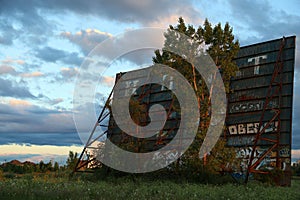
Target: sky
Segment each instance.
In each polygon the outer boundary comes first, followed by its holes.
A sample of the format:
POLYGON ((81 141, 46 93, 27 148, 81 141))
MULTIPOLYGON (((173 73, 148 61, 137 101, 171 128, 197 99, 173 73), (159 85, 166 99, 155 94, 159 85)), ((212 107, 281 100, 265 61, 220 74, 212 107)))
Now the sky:
MULTIPOLYGON (((61 161, 65 158, 69 150, 80 152, 82 143, 77 133, 73 117, 73 96, 76 79, 82 63, 91 50, 103 41, 126 31, 147 27, 157 27, 166 28, 171 24, 177 24, 178 17, 182 16, 187 24, 192 24, 197 27, 207 18, 213 24, 229 22, 233 29, 234 34, 242 46, 293 35, 300 36, 300 16, 299 11, 300 1, 295 0, 285 1, 275 0, 249 1, 232 0, 228 1, 217 0, 212 3, 208 1, 185 0, 187 1, 173 0, 156 1, 146 0, 139 1, 135 0, 110 1, 98 0, 83 1, 77 0, 55 0, 49 1, 27 0, 0 0, 0 163, 12 159, 29 160, 37 162, 41 159, 55 159, 61 161)), ((137 66, 147 63, 151 63, 151 56, 154 52, 146 51, 138 56, 133 53, 125 56, 114 63, 115 69, 109 73, 102 74, 99 82, 99 75, 90 79, 108 88, 113 85, 115 73, 128 70, 130 66, 137 66)), ((299 69, 300 65, 299 40, 297 40, 297 48, 296 52, 293 123, 293 134, 292 155, 294 159, 300 159, 300 128, 299 124, 300 112, 300 76, 299 69)), ((94 93, 97 99, 104 99, 108 94, 108 90, 100 90, 94 93)), ((126 44, 132 43, 137 38, 129 37, 126 44)))

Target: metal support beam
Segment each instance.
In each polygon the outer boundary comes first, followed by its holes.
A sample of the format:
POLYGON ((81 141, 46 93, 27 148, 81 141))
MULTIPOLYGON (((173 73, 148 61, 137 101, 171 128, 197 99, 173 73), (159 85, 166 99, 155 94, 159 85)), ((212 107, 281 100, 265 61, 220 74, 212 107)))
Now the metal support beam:
POLYGON ((283 52, 285 45, 285 38, 283 37, 280 45, 280 49, 278 54, 276 63, 274 67, 274 71, 272 77, 268 90, 264 105, 260 119, 258 130, 259 130, 255 138, 253 147, 249 161, 245 181, 246 184, 249 179, 249 173, 257 173, 268 174, 269 172, 264 171, 256 169, 263 159, 267 157, 269 153, 276 149, 276 167, 279 168, 280 164, 279 152, 278 150, 280 137, 281 125, 281 117, 280 119, 282 100, 282 86, 283 82, 282 78, 283 68, 283 52), (274 139, 264 138, 263 135, 268 127, 275 121, 278 121, 278 125, 276 131, 276 138, 274 139), (264 153, 255 157, 255 152, 258 146, 258 142, 262 140, 267 141, 274 144, 268 148, 264 153), (269 105, 274 98, 278 99, 278 108, 271 108, 274 112, 274 116, 265 124, 265 113, 270 110, 269 105), (257 160, 254 162, 255 158, 257 160))

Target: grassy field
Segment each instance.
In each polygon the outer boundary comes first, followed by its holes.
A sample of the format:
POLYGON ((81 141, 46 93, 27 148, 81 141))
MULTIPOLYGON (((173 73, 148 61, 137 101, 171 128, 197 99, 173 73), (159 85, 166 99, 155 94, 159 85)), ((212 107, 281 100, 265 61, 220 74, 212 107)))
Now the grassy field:
POLYGON ((250 182, 247 186, 234 184, 216 185, 189 183, 177 183, 173 181, 164 181, 160 180, 154 181, 148 181, 140 179, 131 179, 127 177, 123 178, 113 178, 104 180, 92 181, 83 180, 79 178, 75 178, 71 180, 64 178, 50 178, 46 176, 42 177, 27 177, 6 179, 0 181, 0 199, 124 199, 198 199, 244 199, 257 199, 261 200, 268 199, 279 199, 300 200, 300 180, 293 179, 291 187, 279 187, 269 186, 256 182, 250 182))

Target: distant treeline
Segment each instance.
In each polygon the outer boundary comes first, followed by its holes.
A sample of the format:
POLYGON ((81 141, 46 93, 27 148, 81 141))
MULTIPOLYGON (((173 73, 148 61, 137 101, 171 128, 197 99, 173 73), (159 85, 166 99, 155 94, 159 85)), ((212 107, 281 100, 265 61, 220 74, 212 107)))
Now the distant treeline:
POLYGON ((39 172, 43 173, 49 171, 54 171, 63 170, 67 167, 65 166, 59 166, 59 164, 57 162, 53 163, 51 161, 47 163, 42 162, 44 161, 39 161, 41 162, 37 164, 32 162, 27 161, 23 163, 17 160, 15 160, 8 162, 1 165, 0 164, 0 169, 4 172, 8 172, 20 174, 30 173, 35 172, 39 172))
POLYGON ((37 172, 41 173, 50 172, 62 171, 69 170, 73 170, 77 161, 77 153, 74 154, 74 153, 70 151, 69 153, 69 157, 66 162, 66 165, 59 165, 58 162, 54 162, 50 161, 47 163, 43 162, 45 161, 41 161, 38 163, 34 163, 29 161, 21 162, 17 160, 13 160, 9 162, 6 162, 0 165, 0 172, 6 172, 19 174, 23 174, 37 172))

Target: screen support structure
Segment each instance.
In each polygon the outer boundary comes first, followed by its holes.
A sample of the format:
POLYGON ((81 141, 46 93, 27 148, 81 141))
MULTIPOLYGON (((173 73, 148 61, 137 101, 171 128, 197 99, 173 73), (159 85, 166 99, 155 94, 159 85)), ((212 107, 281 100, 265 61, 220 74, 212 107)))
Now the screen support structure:
POLYGON ((281 41, 280 48, 275 65, 271 81, 267 91, 267 95, 262 112, 259 123, 258 132, 255 138, 253 148, 249 159, 248 166, 245 179, 245 183, 248 183, 250 173, 269 174, 271 172, 257 169, 256 168, 272 151, 276 150, 276 168, 279 169, 281 164, 279 155, 279 151, 281 124, 281 120, 280 113, 281 115, 282 95, 282 91, 283 81, 282 77, 283 71, 283 53, 285 45, 285 38, 283 37, 281 41), (265 141, 273 144, 263 153, 261 155, 255 156, 255 152, 258 146, 259 141, 265 141), (279 126, 277 126, 276 133, 274 138, 265 137, 264 134, 266 129, 270 127, 272 123, 277 121, 279 126), (265 113, 271 110, 274 113, 271 119, 265 123, 265 113), (270 102, 275 99, 278 99, 278 108, 270 107, 270 102))
POLYGON ((76 172, 93 172, 93 170, 89 170, 87 169, 92 169, 102 164, 98 161, 97 161, 96 157, 92 156, 91 155, 89 151, 92 150, 98 150, 103 147, 99 146, 95 146, 95 145, 100 138, 107 134, 107 130, 98 132, 96 134, 97 128, 102 127, 108 127, 104 120, 108 118, 109 118, 111 112, 110 109, 110 105, 109 105, 112 99, 112 96, 114 88, 113 88, 110 93, 106 101, 93 128, 85 145, 79 157, 72 174, 76 172))

